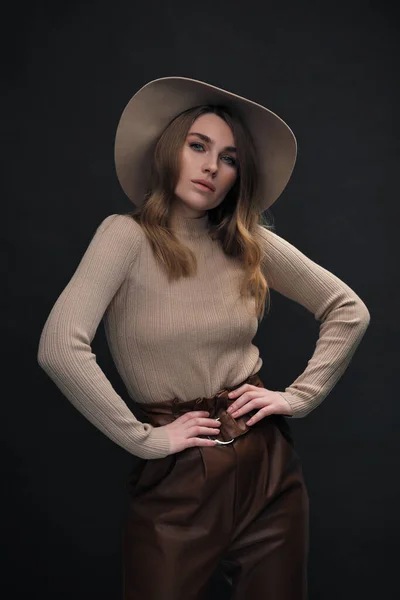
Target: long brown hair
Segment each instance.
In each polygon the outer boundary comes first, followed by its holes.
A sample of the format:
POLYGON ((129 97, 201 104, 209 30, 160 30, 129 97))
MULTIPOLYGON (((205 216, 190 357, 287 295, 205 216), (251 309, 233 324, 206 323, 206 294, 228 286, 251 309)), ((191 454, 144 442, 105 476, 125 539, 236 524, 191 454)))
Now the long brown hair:
POLYGON ((268 229, 274 229, 273 218, 270 223, 264 213, 260 212, 260 194, 258 172, 258 160, 251 135, 238 112, 223 106, 204 105, 191 108, 181 113, 170 122, 157 141, 153 155, 150 180, 143 204, 132 212, 127 213, 141 226, 149 241, 155 256, 166 271, 169 281, 194 275, 197 269, 196 255, 177 239, 169 227, 169 218, 175 190, 179 177, 179 156, 189 130, 194 121, 203 114, 212 113, 222 118, 231 128, 237 147, 238 175, 234 184, 218 207, 208 210, 209 234, 212 239, 219 240, 223 250, 227 255, 237 258, 243 266, 244 274, 240 289, 240 297, 254 296, 257 320, 261 321, 270 298, 268 283, 261 271, 262 250, 256 235, 257 224, 268 229))

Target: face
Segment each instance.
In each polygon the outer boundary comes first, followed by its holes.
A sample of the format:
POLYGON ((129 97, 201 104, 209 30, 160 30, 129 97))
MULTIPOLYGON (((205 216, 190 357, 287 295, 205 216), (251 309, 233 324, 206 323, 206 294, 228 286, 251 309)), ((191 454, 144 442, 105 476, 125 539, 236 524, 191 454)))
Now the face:
POLYGON ((194 218, 203 216, 205 211, 218 206, 235 183, 237 176, 237 163, 233 133, 227 123, 217 115, 210 113, 199 116, 191 127, 185 140, 180 157, 180 175, 175 191, 175 209, 185 216, 194 218), (214 187, 213 190, 196 183, 192 180, 204 180, 214 187))

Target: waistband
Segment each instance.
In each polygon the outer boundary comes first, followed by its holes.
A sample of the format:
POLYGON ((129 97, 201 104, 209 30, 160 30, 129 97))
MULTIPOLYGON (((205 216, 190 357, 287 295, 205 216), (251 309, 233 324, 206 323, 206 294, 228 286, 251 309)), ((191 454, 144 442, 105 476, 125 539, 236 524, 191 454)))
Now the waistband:
POLYGON ((134 407, 139 411, 139 417, 143 422, 147 422, 154 426, 161 426, 169 424, 183 414, 190 411, 209 411, 209 418, 218 419, 221 423, 219 434, 210 436, 210 439, 214 439, 220 442, 227 443, 248 432, 252 427, 245 424, 259 409, 255 409, 235 419, 230 414, 226 412, 228 408, 236 399, 229 399, 228 393, 246 383, 260 387, 265 387, 261 379, 257 374, 253 374, 237 385, 232 387, 227 387, 220 390, 212 396, 208 397, 200 397, 187 401, 181 402, 176 398, 163 402, 147 404, 143 403, 133 402, 134 407))

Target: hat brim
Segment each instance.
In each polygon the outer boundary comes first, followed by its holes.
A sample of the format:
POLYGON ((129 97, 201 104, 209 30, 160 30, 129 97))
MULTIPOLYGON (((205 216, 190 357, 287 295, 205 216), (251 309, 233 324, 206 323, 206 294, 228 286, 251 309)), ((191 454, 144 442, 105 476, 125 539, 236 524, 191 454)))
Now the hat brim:
POLYGON ((130 100, 122 113, 117 129, 115 141, 115 162, 118 179, 128 198, 137 206, 142 205, 149 180, 152 156, 157 140, 167 126, 177 115, 191 107, 206 104, 219 104, 238 109, 245 120, 253 139, 258 157, 261 188, 262 211, 271 206, 281 194, 288 182, 294 168, 297 154, 297 144, 294 134, 288 125, 277 115, 265 107, 252 101, 207 83, 183 77, 165 77, 148 82, 130 100))

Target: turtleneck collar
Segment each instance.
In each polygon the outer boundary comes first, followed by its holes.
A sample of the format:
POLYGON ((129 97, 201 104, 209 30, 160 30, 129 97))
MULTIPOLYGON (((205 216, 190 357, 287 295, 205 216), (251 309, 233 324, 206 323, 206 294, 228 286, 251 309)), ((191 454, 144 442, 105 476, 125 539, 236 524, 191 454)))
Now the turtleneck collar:
POLYGON ((206 212, 204 216, 196 218, 183 216, 182 214, 178 213, 173 214, 171 221, 171 227, 180 235, 184 235, 192 237, 198 237, 202 236, 207 235, 208 231, 208 213, 206 212))

